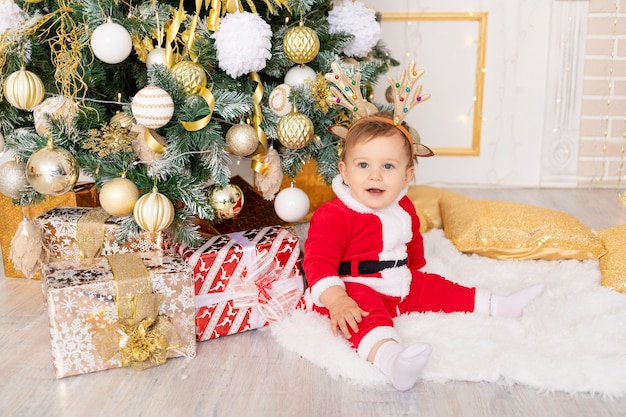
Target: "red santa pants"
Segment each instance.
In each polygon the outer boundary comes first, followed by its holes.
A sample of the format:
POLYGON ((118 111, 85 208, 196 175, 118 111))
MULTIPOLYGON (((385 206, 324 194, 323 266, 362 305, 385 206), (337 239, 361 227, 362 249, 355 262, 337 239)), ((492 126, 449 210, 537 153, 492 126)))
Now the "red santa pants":
MULTIPOLYGON (((404 299, 381 294, 367 286, 362 284, 347 282, 345 284, 347 294, 357 302, 361 309, 370 313, 368 316, 362 318, 358 332, 352 332, 349 341, 356 350, 363 337, 373 329, 382 326, 393 326, 393 318, 405 313, 414 312, 472 312, 474 308, 475 294, 476 289, 462 286, 437 275, 416 271, 413 275, 409 293, 404 299)), ((314 306, 314 310, 329 317, 329 311, 323 307, 314 306)))

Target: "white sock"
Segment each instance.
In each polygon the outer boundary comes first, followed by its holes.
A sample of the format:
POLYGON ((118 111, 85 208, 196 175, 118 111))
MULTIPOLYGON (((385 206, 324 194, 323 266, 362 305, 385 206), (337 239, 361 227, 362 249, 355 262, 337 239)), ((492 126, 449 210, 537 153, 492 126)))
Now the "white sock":
POLYGON ((491 296, 490 309, 490 315, 496 317, 511 318, 520 317, 525 307, 533 300, 542 293, 545 287, 544 284, 540 283, 523 289, 507 296, 493 295, 491 296))
POLYGON ((427 363, 432 351, 431 345, 425 344, 416 344, 405 347, 394 341, 388 341, 381 345, 376 353, 373 364, 385 374, 397 390, 404 391, 413 387, 419 378, 420 373, 427 363))

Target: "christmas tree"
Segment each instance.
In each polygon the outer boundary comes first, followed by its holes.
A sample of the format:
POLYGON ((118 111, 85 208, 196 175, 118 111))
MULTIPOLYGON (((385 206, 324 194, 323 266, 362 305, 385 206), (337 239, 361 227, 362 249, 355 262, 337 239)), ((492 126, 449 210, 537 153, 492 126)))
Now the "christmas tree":
POLYGON ((88 0, 0 0, 0 71, 3 95, 0 104, 0 132, 5 148, 16 154, 16 160, 1 166, 0 192, 14 198, 15 204, 28 205, 72 188, 80 171, 93 179, 100 190, 100 202, 109 214, 123 217, 121 238, 138 233, 142 229, 164 229, 172 239, 194 246, 200 237, 192 216, 211 222, 226 218, 211 199, 211 192, 229 186, 231 160, 239 157, 251 163, 257 185, 267 200, 276 196, 283 174, 293 178, 307 161, 316 160, 320 176, 328 183, 336 173, 339 142, 326 128, 334 124, 350 123, 351 111, 326 100, 333 95, 325 75, 331 72, 331 64, 336 61, 347 75, 360 73, 362 94, 368 98, 377 79, 396 64, 381 41, 376 13, 359 2, 322 0, 203 0, 179 2, 88 0), (163 218, 142 218, 140 204, 158 211, 163 218), (50 173, 50 166, 63 169, 50 173))

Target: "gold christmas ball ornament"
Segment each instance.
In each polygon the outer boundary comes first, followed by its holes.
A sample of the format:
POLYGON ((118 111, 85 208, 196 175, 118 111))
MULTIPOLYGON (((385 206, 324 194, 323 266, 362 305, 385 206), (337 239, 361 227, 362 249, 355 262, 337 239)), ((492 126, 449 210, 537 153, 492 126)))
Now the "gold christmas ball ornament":
POLYGON ((131 105, 132 113, 137 123, 141 124, 147 128, 156 129, 166 125, 172 118, 174 111, 174 104, 172 98, 166 91, 159 87, 152 85, 140 89, 133 98, 131 105))
POLYGON ((42 80, 34 73, 26 70, 22 67, 21 69, 9 75, 5 80, 3 86, 4 95, 7 101, 16 108, 23 110, 30 110, 42 102, 45 92, 42 80))
POLYGON ((78 112, 78 104, 70 98, 62 96, 54 96, 48 98, 33 109, 33 115, 35 128, 39 135, 44 136, 47 134, 50 127, 48 120, 61 120, 69 124, 71 124, 78 112))
POLYGON ((225 139, 230 151, 234 154, 240 156, 248 156, 255 152, 259 144, 259 137, 256 129, 246 123, 242 122, 231 127, 226 134, 225 139))
POLYGON ((202 87, 206 86, 207 80, 207 76, 205 70, 200 64, 190 61, 180 61, 172 67, 172 72, 174 76, 183 86, 184 92, 188 95, 194 95, 198 93, 202 87))
POLYGON ((229 184, 222 188, 214 186, 209 189, 208 198, 209 203, 214 210, 217 216, 221 219, 231 219, 241 212, 244 204, 244 194, 240 187, 233 184, 229 184))
POLYGON ((124 177, 119 177, 108 181, 102 186, 99 195, 100 206, 108 213, 113 216, 121 217, 130 215, 133 212, 135 204, 139 198, 139 191, 135 183, 124 177))
POLYGON ((125 128, 131 128, 133 125, 133 118, 125 113, 120 111, 117 111, 111 118, 109 122, 110 126, 117 126, 125 128))
POLYGON ((33 153, 26 164, 26 176, 27 180, 34 189, 41 194, 55 196, 63 194, 71 190, 78 180, 79 174, 79 169, 78 164, 74 156, 68 151, 62 148, 57 148, 50 142, 47 146, 33 153))
POLYGON ((154 187, 151 192, 144 195, 137 200, 134 206, 133 213, 134 219, 138 226, 147 231, 154 232, 163 230, 170 226, 173 221, 175 211, 172 202, 164 195, 158 192, 158 188, 154 187))
POLYGON ((25 169, 25 165, 14 160, 10 160, 1 165, 0 166, 0 193, 10 198, 14 199, 19 198, 21 188, 27 184, 25 169))
POLYGON ((295 108, 292 112, 282 117, 279 121, 276 127, 276 134, 281 144, 288 148, 293 150, 300 149, 308 145, 311 141, 314 135, 314 127, 312 121, 305 115, 299 112, 295 108))
POLYGON ((288 99, 291 91, 291 86, 285 83, 278 86, 271 91, 269 98, 269 107, 275 114, 279 116, 283 116, 291 112, 293 108, 292 102, 288 99))
POLYGON ((286 56, 295 63, 304 64, 313 60, 318 54, 320 47, 319 39, 317 33, 312 29, 303 25, 302 21, 299 26, 292 27, 286 31, 283 40, 283 50, 286 56))

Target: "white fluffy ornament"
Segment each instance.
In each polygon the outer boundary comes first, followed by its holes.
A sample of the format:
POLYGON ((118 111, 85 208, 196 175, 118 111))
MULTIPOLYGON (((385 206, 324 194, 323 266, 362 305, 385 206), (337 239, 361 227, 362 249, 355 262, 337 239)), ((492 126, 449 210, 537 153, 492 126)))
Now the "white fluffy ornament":
POLYGON ((360 2, 349 0, 351 1, 336 2, 335 5, 328 15, 329 31, 332 34, 342 32, 350 34, 354 36, 353 40, 341 51, 348 56, 361 58, 367 56, 376 45, 381 37, 381 30, 380 25, 376 20, 375 12, 360 2))
POLYGON ((212 36, 215 41, 215 45, 219 67, 234 79, 245 74, 262 70, 266 65, 266 60, 272 57, 270 52, 272 31, 270 25, 266 22, 256 13, 240 12, 228 14, 220 20, 219 28, 212 36))
POLYGON ((19 29, 21 27, 23 27, 24 19, 22 11, 18 5, 13 2, 13 0, 0 0, 0 35, 12 31, 19 29))

